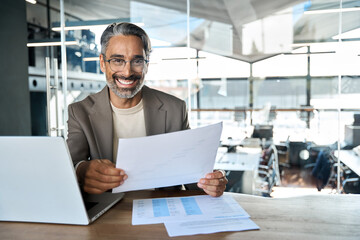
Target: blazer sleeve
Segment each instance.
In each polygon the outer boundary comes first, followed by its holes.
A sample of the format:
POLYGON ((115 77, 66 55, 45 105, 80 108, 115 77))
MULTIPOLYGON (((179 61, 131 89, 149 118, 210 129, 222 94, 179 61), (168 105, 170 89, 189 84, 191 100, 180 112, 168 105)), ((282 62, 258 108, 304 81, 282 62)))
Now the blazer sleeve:
POLYGON ((89 145, 86 137, 83 130, 80 125, 78 120, 76 117, 76 113, 75 109, 76 109, 72 103, 68 108, 68 137, 67 142, 70 153, 74 166, 81 161, 86 160, 88 160, 90 156, 89 145))
POLYGON ((182 129, 180 130, 185 130, 190 129, 190 127, 188 119, 188 114, 186 106, 186 104, 183 100, 182 112, 183 118, 182 129))

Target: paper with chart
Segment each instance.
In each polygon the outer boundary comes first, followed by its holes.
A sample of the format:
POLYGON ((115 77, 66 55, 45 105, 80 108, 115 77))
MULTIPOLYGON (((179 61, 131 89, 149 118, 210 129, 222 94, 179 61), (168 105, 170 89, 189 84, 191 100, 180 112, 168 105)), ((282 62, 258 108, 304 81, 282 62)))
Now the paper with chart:
POLYGON ((222 130, 222 122, 204 127, 170 133, 139 138, 119 139, 116 167, 126 170, 125 171, 129 178, 120 186, 113 189, 113 193, 178 185, 198 182, 200 178, 202 178, 208 173, 213 171, 216 156, 222 130))
POLYGON ((236 231, 255 230, 260 228, 250 219, 248 218, 227 218, 223 219, 210 219, 198 221, 173 222, 166 222, 164 223, 169 236, 171 237, 188 235, 203 234, 207 234, 219 232, 232 231, 236 231))
POLYGON ((197 221, 201 220, 214 219, 241 218, 248 218, 249 216, 243 208, 230 196, 212 197, 208 195, 199 195, 201 196, 179 197, 134 200, 133 203, 132 225, 151 224, 170 222, 197 221))
POLYGON ((235 231, 254 230, 259 228, 249 217, 245 210, 233 199, 231 195, 226 195, 216 198, 206 195, 199 196, 181 197, 133 200, 133 207, 132 224, 135 225, 147 224, 164 223, 167 231, 170 237, 179 236, 211 233, 229 231, 235 231))

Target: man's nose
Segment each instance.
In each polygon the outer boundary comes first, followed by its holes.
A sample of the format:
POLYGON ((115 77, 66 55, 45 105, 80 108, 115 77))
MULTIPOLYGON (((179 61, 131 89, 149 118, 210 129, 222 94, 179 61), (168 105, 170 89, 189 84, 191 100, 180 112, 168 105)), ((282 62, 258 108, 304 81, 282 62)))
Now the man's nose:
POLYGON ((132 72, 131 62, 129 61, 130 62, 126 62, 123 70, 123 75, 128 76, 132 75, 133 71, 132 72))

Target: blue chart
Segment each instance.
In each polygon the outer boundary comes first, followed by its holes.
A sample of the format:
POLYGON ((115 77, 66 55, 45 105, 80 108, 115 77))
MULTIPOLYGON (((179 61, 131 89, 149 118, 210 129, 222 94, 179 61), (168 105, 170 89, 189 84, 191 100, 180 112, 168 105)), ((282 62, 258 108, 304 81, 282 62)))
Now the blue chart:
MULTIPOLYGON (((152 199, 152 200, 153 211, 154 217, 165 217, 175 215, 179 214, 179 210, 176 206, 176 202, 175 204, 174 199, 167 199, 161 198, 163 199, 152 199)), ((179 199, 187 216, 192 215, 199 215, 203 214, 195 198, 193 197, 184 197, 179 199)))
POLYGON ((200 215, 202 214, 201 210, 198 205, 195 198, 193 197, 190 197, 186 198, 181 198, 181 201, 187 215, 200 215))
POLYGON ((232 196, 223 196, 216 198, 206 195, 202 195, 196 196, 166 198, 144 199, 134 200, 133 205, 133 214, 132 225, 150 224, 160 223, 181 222, 196 221, 191 224, 197 222, 199 225, 203 221, 234 218, 239 219, 248 219, 249 215, 245 211, 232 196))
POLYGON ((170 214, 167 203, 166 199, 154 199, 152 200, 153 208, 154 217, 159 217, 170 216, 170 214))

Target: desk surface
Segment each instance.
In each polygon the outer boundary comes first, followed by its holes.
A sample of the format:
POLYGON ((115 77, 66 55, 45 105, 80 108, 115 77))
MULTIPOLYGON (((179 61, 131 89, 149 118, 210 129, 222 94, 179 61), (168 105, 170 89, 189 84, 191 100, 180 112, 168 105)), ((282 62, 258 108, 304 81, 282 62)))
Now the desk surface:
MULTIPOLYGON (((344 163, 346 165, 353 171, 358 175, 360 176, 360 158, 358 155, 357 156, 353 150, 340 150, 340 161, 344 163)), ((338 151, 335 151, 335 156, 338 157, 338 151)))
POLYGON ((238 202, 251 216, 252 220, 259 226, 261 230, 240 232, 227 232, 204 235, 197 235, 172 238, 168 237, 164 224, 132 226, 131 221, 133 199, 195 195, 201 193, 197 191, 137 191, 128 193, 120 202, 89 226, 80 226, 45 224, 0 222, 0 239, 50 239, 99 239, 103 240, 110 239, 196 239, 267 239, 337 239, 359 239, 360 233, 360 195, 318 195, 290 198, 284 198, 274 199, 255 196, 231 193, 238 202))

